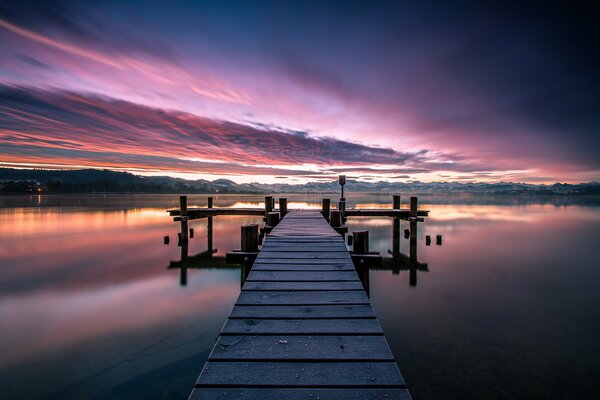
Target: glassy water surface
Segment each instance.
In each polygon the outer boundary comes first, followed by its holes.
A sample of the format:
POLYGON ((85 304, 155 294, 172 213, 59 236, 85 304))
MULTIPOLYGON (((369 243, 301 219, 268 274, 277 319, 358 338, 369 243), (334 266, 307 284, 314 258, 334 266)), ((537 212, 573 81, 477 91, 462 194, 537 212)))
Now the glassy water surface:
MULTIPOLYGON (((177 246, 178 227, 164 211, 178 205, 178 196, 86 195, 82 196, 0 196, 0 397, 9 399, 186 399, 240 290, 240 269, 222 264, 223 254, 239 246, 239 226, 262 221, 260 217, 214 217, 214 258, 197 261, 182 280, 179 268, 167 269, 171 262, 181 260, 181 248, 177 246), (162 244, 165 234, 171 237, 170 245, 162 244)), ((600 393, 600 271, 597 253, 600 240, 600 208, 597 201, 586 199, 560 199, 457 197, 421 197, 421 207, 431 211, 429 219, 419 226, 418 258, 425 266, 412 277, 408 271, 388 270, 370 271, 371 301, 414 399, 593 399, 600 393), (443 235, 443 246, 435 246, 436 234, 443 235), (425 234, 433 236, 432 246, 425 246, 425 234)), ((386 255, 391 247, 391 220, 387 218, 350 218, 350 231, 369 229, 372 249, 386 255)), ((259 207, 262 196, 215 196, 215 207, 259 207)), ((207 250, 206 221, 191 221, 195 234, 187 249, 191 256, 207 250)), ((349 207, 390 207, 391 196, 350 195, 349 207)), ((321 195, 288 195, 289 209, 319 207, 321 195)), ((190 196, 189 206, 206 206, 205 196, 190 196)), ((408 254, 408 240, 401 239, 401 250, 408 254)))

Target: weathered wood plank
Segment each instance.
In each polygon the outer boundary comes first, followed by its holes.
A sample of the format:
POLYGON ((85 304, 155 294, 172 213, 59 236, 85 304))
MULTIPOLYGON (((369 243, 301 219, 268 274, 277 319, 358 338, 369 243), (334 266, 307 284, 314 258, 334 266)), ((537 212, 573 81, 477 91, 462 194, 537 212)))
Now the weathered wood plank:
POLYGON ((226 385, 234 387, 301 387, 393 387, 400 388, 405 384, 395 362, 330 362, 326 363, 308 362, 207 362, 197 382, 197 386, 221 386, 226 385))
POLYGON ((355 281, 359 280, 358 275, 355 271, 268 271, 252 270, 248 276, 247 281, 355 281))
POLYGON ((252 267, 252 271, 355 271, 355 267, 351 263, 329 264, 289 264, 256 262, 252 267))
POLYGON ((259 260, 267 258, 276 259, 306 259, 310 260, 319 259, 330 259, 347 260, 348 256, 348 251, 346 250, 342 252, 323 252, 315 251, 293 252, 281 252, 269 250, 262 250, 257 258, 259 260))
POLYGON ((209 361, 224 360, 249 361, 326 361, 353 361, 357 360, 368 361, 393 361, 393 356, 384 336, 365 335, 357 336, 327 336, 319 335, 315 336, 265 335, 240 335, 238 336, 221 336, 214 347, 209 357, 209 361))
POLYGON ((284 292, 242 291, 236 304, 239 305, 275 305, 279 304, 284 305, 314 305, 321 304, 325 305, 330 304, 369 304, 368 298, 364 292, 356 291, 297 291, 284 292))
POLYGON ((348 264, 352 264, 350 257, 346 260, 332 259, 321 259, 317 260, 313 259, 287 259, 279 258, 275 259, 263 258, 259 261, 262 263, 267 263, 290 264, 348 264))
POLYGON ((228 319, 223 328, 222 334, 235 335, 245 334, 250 335, 273 334, 285 335, 286 334, 328 335, 371 334, 383 334, 381 327, 376 319, 291 319, 287 320, 239 319, 228 319))
POLYGON ((375 318, 375 315, 370 304, 364 305, 304 305, 296 306, 258 305, 234 306, 229 319, 242 318, 252 318, 293 319, 321 319, 326 318, 330 319, 359 318, 375 318))
POLYGON ((275 281, 246 281, 242 290, 282 291, 305 290, 363 290, 362 282, 358 281, 313 281, 301 282, 275 281))
POLYGON ((218 388, 209 388, 195 389, 188 400, 318 400, 410 400, 411 398, 407 389, 388 388, 384 389, 370 388, 337 389, 309 388, 256 388, 252 389, 248 388, 236 388, 220 387, 218 388))
POLYGON ((267 237, 236 303, 201 374, 191 399, 312 399, 410 399, 390 349, 357 274, 342 237, 332 230, 320 213, 312 211, 294 212, 290 211, 267 237))

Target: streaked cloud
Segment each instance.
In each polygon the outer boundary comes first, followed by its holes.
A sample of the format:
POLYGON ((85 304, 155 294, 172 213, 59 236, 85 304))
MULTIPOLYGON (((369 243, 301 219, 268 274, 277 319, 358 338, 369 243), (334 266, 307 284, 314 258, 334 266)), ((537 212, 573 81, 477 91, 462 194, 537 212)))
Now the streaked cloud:
POLYGON ((142 7, 135 2, 26 2, 0 4, 0 83, 4 87, 0 106, 9 119, 2 122, 1 161, 8 165, 82 165, 179 174, 247 174, 274 181, 276 175, 310 178, 344 172, 376 179, 475 180, 575 181, 600 179, 600 162, 596 154, 600 140, 598 61, 597 25, 586 5, 537 7, 522 5, 517 16, 509 4, 459 6, 394 3, 301 2, 296 4, 207 2, 178 5, 151 2, 142 7))

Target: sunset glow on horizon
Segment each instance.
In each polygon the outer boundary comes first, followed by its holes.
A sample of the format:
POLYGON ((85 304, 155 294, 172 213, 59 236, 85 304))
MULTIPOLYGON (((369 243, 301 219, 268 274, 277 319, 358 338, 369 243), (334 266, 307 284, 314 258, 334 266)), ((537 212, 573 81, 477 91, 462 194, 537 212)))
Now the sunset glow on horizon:
POLYGON ((600 113, 599 55, 594 16, 584 4, 531 6, 472 6, 351 3, 343 2, 181 2, 176 6, 169 3, 5 2, 0 7, 0 168, 103 168, 145 175, 164 175, 194 179, 230 179, 237 182, 296 183, 329 179, 343 173, 356 179, 395 181, 525 182, 538 183, 600 181, 599 143, 600 113))

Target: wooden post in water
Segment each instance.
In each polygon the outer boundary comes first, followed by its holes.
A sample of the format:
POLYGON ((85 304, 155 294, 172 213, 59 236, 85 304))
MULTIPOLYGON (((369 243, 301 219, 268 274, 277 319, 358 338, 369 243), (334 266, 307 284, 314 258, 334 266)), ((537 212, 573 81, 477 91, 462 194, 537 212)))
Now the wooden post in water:
POLYGON ((280 220, 284 218, 284 217, 287 213, 287 198, 279 198, 279 208, 280 220))
POLYGON ((269 212, 267 215, 267 225, 271 227, 275 227, 279 222, 280 218, 280 213, 278 212, 269 212))
POLYGON ((330 212, 330 225, 335 228, 341 227, 343 224, 342 214, 340 210, 334 210, 330 212))
POLYGON ((264 217, 266 222, 268 214, 268 213, 273 211, 273 197, 271 196, 265 196, 265 203, 264 201, 265 209, 265 215, 264 217))
POLYGON ((241 252, 258 252, 258 224, 253 224, 251 225, 246 225, 241 227, 241 252))
POLYGON ((325 199, 322 199, 322 208, 321 213, 325 219, 329 222, 330 216, 330 210, 331 200, 327 198, 323 198, 325 199))
POLYGON ((369 231, 357 231, 352 233, 353 239, 353 253, 358 254, 369 254, 369 231))
POLYGON ((409 256, 411 263, 417 263, 417 222, 418 198, 416 197, 411 197, 410 200, 410 249, 409 256))
MULTIPOLYGON (((369 231, 356 231, 352 232, 353 240, 353 254, 365 255, 369 254, 369 231)), ((367 265, 365 265, 363 259, 360 264, 356 265, 356 269, 364 289, 368 297, 370 294, 369 269, 367 265)))
MULTIPOLYGON (((212 252, 213 248, 213 217, 209 216, 207 219, 207 245, 209 252, 212 252)), ((208 197, 207 200, 207 208, 209 209, 213 208, 213 197, 208 197)))
MULTIPOLYGON (((256 224, 251 225, 241 226, 241 252, 250 253, 254 253, 258 252, 258 230, 259 226, 256 224)), ((249 259, 249 257, 246 257, 244 262, 241 265, 241 285, 243 285, 249 274, 251 270, 252 263, 249 259)))
MULTIPOLYGON (((400 218, 394 216, 393 220, 392 250, 392 255, 395 260, 399 256, 400 248, 400 228, 401 230, 400 222, 400 218)), ((393 195, 393 203, 392 207, 395 211, 400 209, 401 198, 400 195, 393 195)))
POLYGON ((187 205, 187 196, 180 196, 180 201, 181 233, 181 240, 183 241, 187 241, 188 239, 188 228, 187 205))

